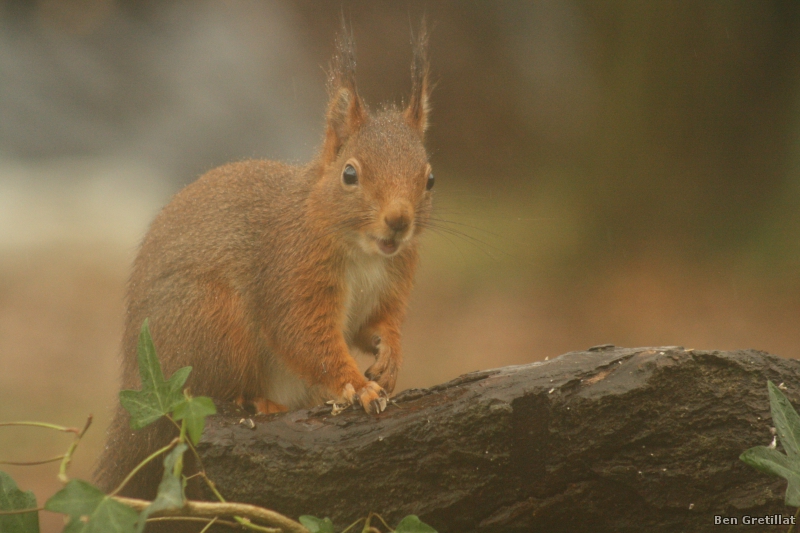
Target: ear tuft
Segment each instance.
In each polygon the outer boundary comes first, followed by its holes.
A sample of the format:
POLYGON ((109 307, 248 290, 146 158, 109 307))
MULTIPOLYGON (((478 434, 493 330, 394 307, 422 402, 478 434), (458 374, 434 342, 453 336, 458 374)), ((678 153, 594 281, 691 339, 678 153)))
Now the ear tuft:
POLYGON ((429 75, 428 43, 429 35, 425 18, 422 18, 420 30, 416 38, 412 34, 413 56, 411 68, 412 88, 409 104, 404 113, 405 118, 408 124, 422 135, 426 131, 428 124, 428 116, 430 109, 429 99, 431 90, 429 75))
POLYGON ((347 26, 343 15, 341 34, 336 38, 336 51, 330 65, 328 73, 328 83, 329 103, 326 117, 327 121, 326 135, 322 153, 323 163, 328 164, 335 160, 343 144, 366 122, 367 116, 366 106, 358 94, 355 79, 356 62, 355 57, 355 45, 352 32, 347 26))

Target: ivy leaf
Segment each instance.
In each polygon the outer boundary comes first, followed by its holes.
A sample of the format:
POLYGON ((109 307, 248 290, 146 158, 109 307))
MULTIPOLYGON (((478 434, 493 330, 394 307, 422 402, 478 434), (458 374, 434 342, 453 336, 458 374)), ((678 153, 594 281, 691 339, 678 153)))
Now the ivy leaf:
POLYGON ((69 521, 64 529, 64 533, 135 533, 138 514, 132 509, 106 495, 100 490, 89 483, 81 480, 71 480, 64 488, 52 496, 45 504, 45 509, 50 511, 69 515, 69 521))
POLYGON ((180 473, 179 471, 176 476, 175 467, 176 463, 182 459, 183 454, 188 447, 183 443, 179 443, 164 459, 164 472, 162 480, 159 486, 155 500, 143 510, 139 516, 139 521, 137 533, 141 533, 144 529, 147 518, 155 512, 166 509, 178 509, 184 506, 185 498, 180 473))
POLYGON ((409 515, 404 518, 401 521, 395 529, 395 533, 438 533, 435 529, 421 521, 417 515, 409 515))
POLYGON ((785 499, 786 504, 795 507, 800 506, 800 417, 783 392, 769 380, 768 387, 772 418, 777 431, 778 438, 787 454, 781 453, 772 447, 760 446, 748 449, 740 455, 740 459, 749 465, 763 472, 785 478, 788 483, 785 499))
POLYGON ((747 450, 741 454, 740 459, 749 465, 765 473, 779 476, 787 479, 788 485, 785 497, 785 501, 787 505, 795 507, 800 506, 800 458, 792 458, 774 449, 763 446, 758 446, 747 450))
MULTIPOLYGON (((10 511, 26 509, 35 509, 37 505, 36 499, 32 491, 21 491, 11 476, 4 472, 0 471, 0 511, 10 511)), ((39 533, 39 527, 38 512, 29 512, 31 513, 0 515, 0 530, 4 533, 39 533)))
POLYGON ((781 390, 770 381, 768 381, 768 385, 770 400, 771 413, 781 444, 790 458, 800 458, 800 417, 792 406, 788 399, 781 390))
POLYGON ((192 397, 187 393, 184 401, 175 406, 173 411, 173 415, 176 420, 185 420, 187 432, 193 444, 197 445, 201 436, 204 426, 206 416, 212 415, 216 413, 216 408, 211 398, 202 396, 198 397, 192 397))
POLYGON ((304 515, 299 517, 299 522, 308 529, 310 533, 334 533, 334 529, 332 521, 328 518, 322 519, 309 515, 304 515))
POLYGON ((191 367, 185 367, 176 371, 169 380, 165 380, 162 371, 149 330, 148 320, 145 320, 140 331, 138 346, 138 363, 142 386, 142 390, 124 390, 120 392, 120 403, 131 415, 131 428, 137 430, 146 426, 172 411, 176 405, 183 401, 182 388, 191 371, 191 367))

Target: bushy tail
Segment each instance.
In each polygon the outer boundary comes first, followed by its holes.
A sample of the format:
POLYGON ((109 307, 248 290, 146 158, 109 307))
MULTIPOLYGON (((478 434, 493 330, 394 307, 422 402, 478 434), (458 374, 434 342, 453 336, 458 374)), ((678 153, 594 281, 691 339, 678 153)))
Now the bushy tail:
MULTIPOLYGON (((168 444, 179 432, 168 419, 162 419, 142 429, 134 431, 130 426, 130 418, 128 412, 119 405, 108 432, 105 447, 101 455, 95 475, 95 481, 102 490, 108 493, 116 489, 129 473, 146 458, 156 450, 168 444)), ((119 495, 150 500, 154 499, 163 473, 162 458, 157 458, 146 465, 128 482, 119 495)))

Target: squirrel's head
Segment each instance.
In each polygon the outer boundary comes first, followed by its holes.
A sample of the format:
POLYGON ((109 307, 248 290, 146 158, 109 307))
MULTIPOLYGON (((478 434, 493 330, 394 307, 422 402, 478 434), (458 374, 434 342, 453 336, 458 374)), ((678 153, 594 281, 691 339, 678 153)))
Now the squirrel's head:
POLYGON ((408 105, 403 109, 388 108, 371 114, 356 90, 354 45, 352 35, 344 26, 330 70, 328 86, 330 97, 325 138, 320 158, 322 175, 317 187, 317 201, 325 201, 327 210, 332 216, 331 222, 353 239, 361 249, 370 254, 393 256, 411 243, 428 221, 434 179, 424 144, 424 134, 427 127, 430 88, 427 49, 428 36, 423 22, 421 30, 414 42, 414 57, 411 68, 412 90, 408 105))

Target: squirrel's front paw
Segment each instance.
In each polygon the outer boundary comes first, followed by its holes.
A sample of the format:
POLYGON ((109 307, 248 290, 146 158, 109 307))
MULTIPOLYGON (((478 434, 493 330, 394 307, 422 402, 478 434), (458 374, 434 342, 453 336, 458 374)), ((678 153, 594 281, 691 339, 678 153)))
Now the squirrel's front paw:
POLYGON ((369 380, 363 388, 356 392, 352 385, 348 383, 345 387, 342 393, 342 397, 346 403, 353 405, 361 405, 365 411, 371 414, 377 414, 385 410, 388 400, 388 395, 384 389, 377 383, 369 380))
POLYGON ((366 351, 374 353, 376 358, 375 362, 366 370, 365 375, 370 381, 374 381, 390 394, 394 389, 399 371, 400 361, 396 350, 391 348, 391 344, 384 342, 380 335, 374 334, 371 338, 371 342, 367 345, 362 343, 361 348, 366 351))
POLYGON ((386 390, 390 392, 394 390, 398 372, 398 368, 394 361, 388 359, 384 360, 379 359, 371 366, 365 372, 366 377, 386 390))
POLYGON ((358 393, 359 401, 365 411, 371 414, 377 414, 385 410, 388 400, 388 394, 379 384, 373 381, 368 381, 366 385, 358 393))

